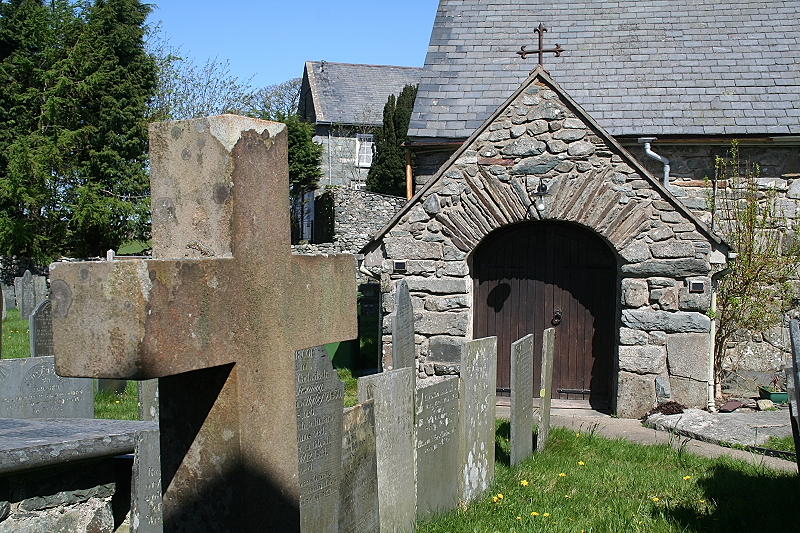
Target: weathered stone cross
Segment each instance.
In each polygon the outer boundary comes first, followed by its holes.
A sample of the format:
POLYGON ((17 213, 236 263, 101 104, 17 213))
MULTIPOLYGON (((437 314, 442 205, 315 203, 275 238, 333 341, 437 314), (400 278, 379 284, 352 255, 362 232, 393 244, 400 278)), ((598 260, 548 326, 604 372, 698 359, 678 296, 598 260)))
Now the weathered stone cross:
POLYGON ((538 50, 527 50, 527 46, 523 46, 516 53, 522 57, 522 59, 526 59, 528 55, 536 53, 538 54, 538 64, 543 67, 544 64, 544 53, 554 53, 556 57, 559 57, 564 50, 557 42, 555 48, 545 50, 543 42, 544 33, 548 31, 548 30, 541 22, 538 27, 534 30, 538 35, 538 50))
POLYGON ((161 259, 57 264, 51 266, 54 338, 58 371, 60 375, 132 379, 159 378, 165 531, 212 532, 299 531, 295 350, 356 337, 355 280, 353 256, 305 257, 290 255, 287 138, 285 125, 228 115, 203 119, 155 124, 150 127, 154 256, 161 259))

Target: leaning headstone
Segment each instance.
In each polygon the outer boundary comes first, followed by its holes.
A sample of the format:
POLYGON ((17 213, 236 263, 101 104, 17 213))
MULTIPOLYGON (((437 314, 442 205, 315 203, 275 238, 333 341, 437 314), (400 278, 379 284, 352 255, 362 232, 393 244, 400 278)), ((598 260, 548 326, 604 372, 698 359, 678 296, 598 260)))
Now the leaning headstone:
POLYGON ((396 286, 395 310, 391 317, 392 331, 392 368, 396 369, 409 367, 416 368, 414 313, 406 280, 401 280, 396 286))
MULTIPOLYGON (((790 333, 792 349, 791 376, 787 375, 787 388, 790 406, 790 415, 795 447, 797 454, 798 469, 800 472, 800 321, 793 319, 790 323, 790 333)), ((790 371, 787 367, 787 373, 790 371)))
POLYGON ((490 486, 494 479, 495 469, 495 452, 497 341, 497 337, 488 337, 466 342, 462 348, 461 367, 462 388, 460 401, 461 457, 460 493, 458 498, 463 502, 469 502, 475 499, 490 486))
POLYGON ((540 411, 540 419, 537 431, 536 447, 536 451, 540 452, 545 449, 549 435, 552 388, 554 355, 555 345, 555 328, 549 328, 544 331, 543 340, 542 353, 541 389, 540 392, 541 406, 540 411))
POLYGON ((374 406, 374 402, 371 400, 345 410, 343 416, 343 428, 341 478, 339 501, 338 533, 353 533, 376 532, 380 530, 379 523, 378 490, 374 406))
POLYGON ((299 506, 302 532, 337 533, 339 518, 339 491, 341 480, 342 426, 344 387, 333 367, 324 346, 296 351, 296 389, 297 445, 299 460, 299 506))
POLYGON ((415 372, 413 368, 401 368, 359 378, 358 383, 359 402, 364 402, 373 399, 374 406, 380 523, 380 531, 402 533, 414 531, 416 510, 415 456, 416 434, 414 422, 415 372))
POLYGON ((25 270, 23 276, 15 278, 14 282, 17 305, 20 311, 20 318, 27 320, 33 311, 36 305, 36 290, 33 276, 29 270, 25 270))
POLYGON ((150 125, 153 259, 53 264, 50 271, 55 345, 59 373, 64 375, 144 380, 158 377, 164 526, 166 532, 301 532, 299 439, 295 375, 296 350, 357 337, 355 279, 352 256, 296 256, 291 254, 286 126, 282 124, 229 115, 150 125))
POLYGON ((533 355, 534 341, 534 335, 528 334, 511 345, 511 394, 510 427, 511 445, 510 462, 512 466, 519 464, 532 454, 533 448, 533 427, 534 423, 533 402, 533 369, 534 359, 533 355))
POLYGON ((49 299, 45 299, 38 304, 29 318, 29 326, 30 352, 32 357, 54 356, 53 343, 52 316, 52 305, 49 299))
POLYGON ((38 358, 9 359, 0 361, 0 418, 94 418, 93 384, 91 379, 77 378, 63 378, 56 375, 54 357, 36 357, 38 358))
POLYGON ((454 376, 426 379, 416 391, 416 434, 417 440, 416 471, 417 493, 417 517, 421 519, 436 513, 455 508, 459 502, 461 473, 460 464, 460 431, 459 420, 460 402, 459 398, 460 378, 454 376))

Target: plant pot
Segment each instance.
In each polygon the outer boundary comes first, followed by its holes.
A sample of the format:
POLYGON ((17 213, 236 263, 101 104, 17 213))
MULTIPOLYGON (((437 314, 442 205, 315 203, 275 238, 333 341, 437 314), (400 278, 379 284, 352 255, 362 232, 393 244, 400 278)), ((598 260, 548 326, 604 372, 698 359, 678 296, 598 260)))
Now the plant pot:
POLYGON ((781 392, 776 392, 770 391, 763 387, 759 387, 759 394, 760 398, 764 399, 768 399, 776 403, 784 403, 788 402, 788 392, 785 391, 781 392))

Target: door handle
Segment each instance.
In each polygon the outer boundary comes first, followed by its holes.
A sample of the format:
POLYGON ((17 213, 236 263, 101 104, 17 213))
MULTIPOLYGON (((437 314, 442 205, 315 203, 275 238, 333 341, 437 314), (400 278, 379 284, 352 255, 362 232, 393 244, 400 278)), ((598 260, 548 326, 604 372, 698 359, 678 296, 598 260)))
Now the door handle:
POLYGON ((556 310, 551 321, 551 322, 553 326, 557 326, 562 322, 563 314, 561 310, 556 310))

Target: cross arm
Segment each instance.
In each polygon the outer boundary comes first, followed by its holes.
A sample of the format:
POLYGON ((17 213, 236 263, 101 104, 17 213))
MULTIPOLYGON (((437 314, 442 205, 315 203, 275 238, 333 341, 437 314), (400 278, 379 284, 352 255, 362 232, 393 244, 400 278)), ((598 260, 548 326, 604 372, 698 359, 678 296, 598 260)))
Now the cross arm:
POLYGON ((231 362, 236 352, 233 348, 237 330, 228 323, 230 313, 225 313, 222 280, 229 279, 225 272, 234 264, 231 258, 218 259, 132 260, 105 262, 58 263, 51 266, 51 298, 53 302, 53 333, 57 372, 64 376, 133 379, 150 379, 231 362))

